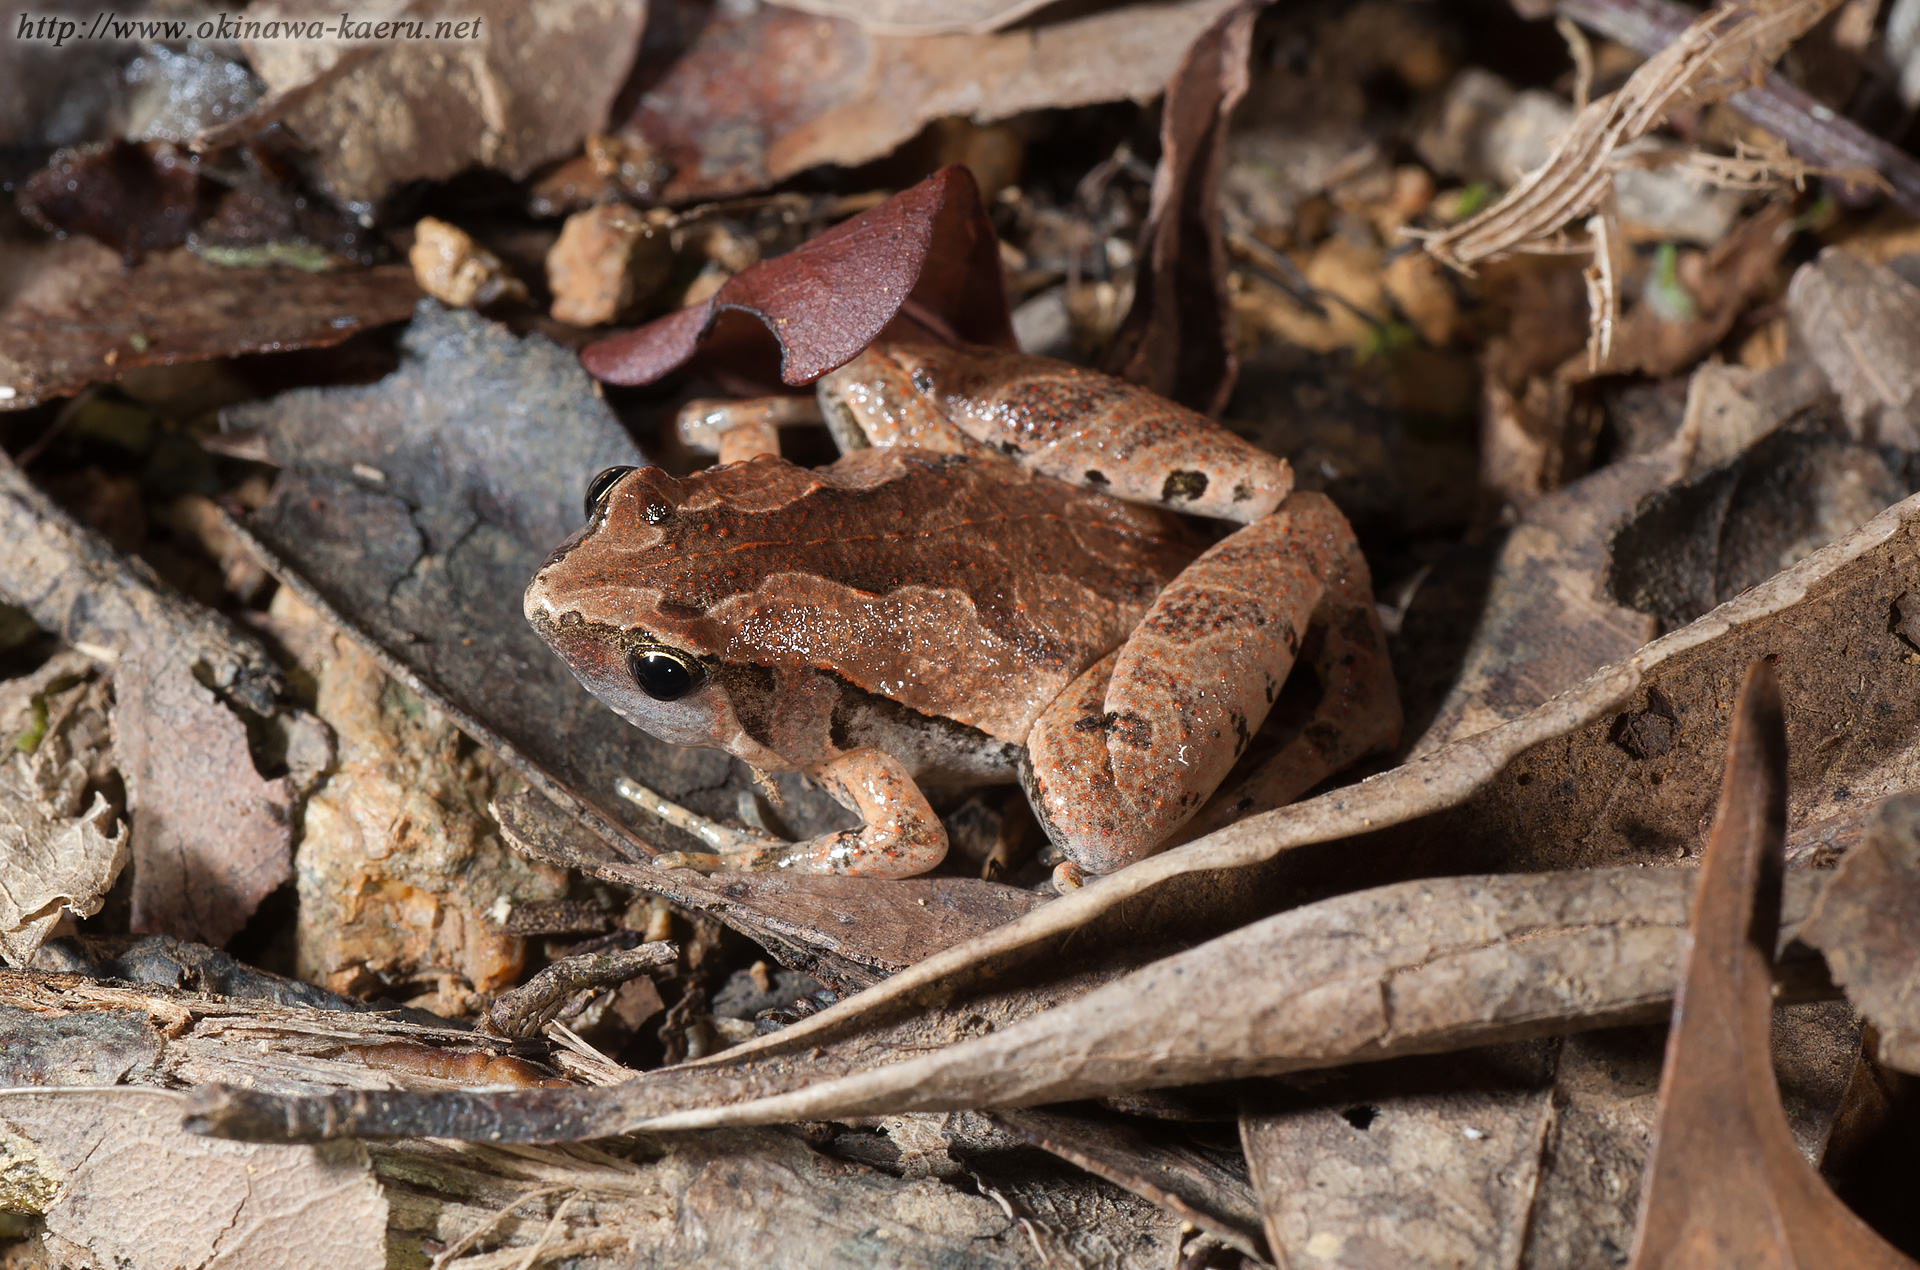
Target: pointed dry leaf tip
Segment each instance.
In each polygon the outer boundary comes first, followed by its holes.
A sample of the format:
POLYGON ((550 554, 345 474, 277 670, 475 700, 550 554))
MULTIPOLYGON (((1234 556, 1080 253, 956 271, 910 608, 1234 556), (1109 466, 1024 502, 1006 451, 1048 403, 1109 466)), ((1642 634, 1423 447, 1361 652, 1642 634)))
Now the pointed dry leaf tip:
POLYGON ((696 356, 741 376, 768 375, 777 358, 779 382, 802 386, 852 359, 894 322, 911 325, 914 336, 1008 348, 1016 347, 994 231, 973 176, 956 164, 783 255, 754 265, 729 280, 706 302, 663 317, 635 331, 587 346, 581 362, 598 380, 625 385, 651 384, 696 356))
POLYGON ((1700 872, 1661 1086, 1659 1117, 1642 1189, 1642 1205, 1632 1264, 1635 1270, 1704 1270, 1708 1267, 1910 1267, 1915 1264, 1885 1243, 1838 1199, 1799 1152, 1788 1125, 1771 1059, 1772 951, 1779 922, 1787 787, 1786 732, 1778 681, 1765 660, 1753 664, 1742 686, 1729 738, 1727 764, 1717 813, 1700 872))

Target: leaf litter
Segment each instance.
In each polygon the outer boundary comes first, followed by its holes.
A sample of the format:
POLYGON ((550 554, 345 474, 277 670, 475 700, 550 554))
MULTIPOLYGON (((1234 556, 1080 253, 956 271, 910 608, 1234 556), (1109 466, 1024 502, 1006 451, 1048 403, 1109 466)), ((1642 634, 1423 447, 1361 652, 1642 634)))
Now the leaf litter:
MULTIPOLYGON (((1776 1071, 1785 1126, 1766 1149, 1827 1167, 1874 1225, 1895 1231, 1857 1185, 1860 1143, 1901 1123, 1892 1083, 1911 1061, 1900 868, 1916 642, 1901 218, 1853 210, 1911 174, 1844 85, 1878 35, 1855 14, 1799 34, 1823 4, 1730 6, 1690 34, 1665 8, 1568 1, 1564 12, 1646 54, 1490 14, 1481 26, 1391 2, 1286 11, 1228 4, 1062 12, 559 6, 588 24, 489 44, 452 76, 421 76, 416 48, 249 46, 165 72, 266 81, 213 111, 139 97, 140 130, 70 135, 22 208, 108 245, 8 224, 55 291, 67 262, 135 289, 164 274, 234 319, 182 343, 138 313, 91 346, 60 344, 57 305, 26 316, 0 437, 11 457, 0 700, 49 737, 60 701, 86 698, 95 858, 123 821, 132 863, 48 887, 0 993, 8 1083, 144 1085, 197 1128, 274 1141, 355 1137, 357 1225, 430 1264, 938 1264, 1591 1264, 1634 1247, 1651 1127, 1683 1113, 1661 1101, 1660 1023, 1672 1010, 1741 674, 1772 656, 1786 700, 1784 937, 1754 948, 1781 1003, 1746 1069, 1776 1071), (1056 899, 1017 797, 948 807, 948 868, 909 883, 661 872, 648 859, 715 824, 798 835, 845 823, 815 788, 649 741, 588 700, 517 621, 523 579, 573 526, 583 480, 605 464, 705 465, 673 415, 719 391, 792 392, 869 344, 904 335, 1039 349, 1120 370, 1279 449, 1356 522, 1419 736, 1400 755, 1056 899), (1590 244, 1591 277, 1549 256, 1446 273, 1401 230, 1446 247, 1566 189, 1581 195, 1508 246, 1590 244), (1584 99, 1633 117, 1577 164, 1584 99), (518 88, 533 73, 546 96, 502 122, 470 87, 518 88), (568 38, 589 52, 576 83, 539 72, 568 38), (487 314, 413 306, 410 248, 424 289, 487 314), (289 315, 288 335, 251 340, 262 302, 289 315), (731 1220, 745 1201, 775 1193, 757 1227, 731 1220)), ((56 1168, 32 1168, 13 1224, 88 1265, 127 1236, 56 1168)), ((826 436, 801 408, 767 434, 803 462, 823 460, 826 436)), ((46 1118, 7 1139, 7 1160, 58 1158, 46 1118)))

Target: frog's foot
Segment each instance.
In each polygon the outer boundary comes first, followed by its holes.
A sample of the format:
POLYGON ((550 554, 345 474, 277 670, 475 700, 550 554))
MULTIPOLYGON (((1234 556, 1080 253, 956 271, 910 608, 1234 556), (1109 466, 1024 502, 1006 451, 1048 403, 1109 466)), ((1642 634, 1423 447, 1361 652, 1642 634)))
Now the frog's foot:
MULTIPOLYGON (((692 820, 684 825, 654 804, 640 805, 702 837, 710 851, 666 853, 654 860, 656 868, 690 868, 701 872, 784 871, 891 878, 913 877, 938 865, 948 846, 944 827, 900 761, 879 750, 864 748, 846 752, 815 774, 832 797, 861 816, 862 827, 789 843, 716 824, 654 796, 657 803, 692 820)), ((629 797, 626 788, 634 783, 622 781, 622 794, 629 797)))
POLYGON ((1070 860, 1063 860, 1053 868, 1051 881, 1057 893, 1064 895, 1083 887, 1089 879, 1089 875, 1077 864, 1070 860))
POLYGON ((740 400, 695 399, 683 406, 676 419, 680 440, 698 452, 717 455, 721 463, 743 462, 761 455, 779 456, 779 427, 821 423, 823 418, 817 400, 811 396, 773 396, 740 400))
MULTIPOLYGON (((1343 597, 1334 607, 1354 628, 1345 639, 1325 641, 1346 671, 1392 698, 1393 686, 1382 661, 1365 661, 1354 650, 1381 638, 1366 570, 1345 520, 1323 495, 1303 494, 1209 549, 1163 591, 1126 645, 1084 673, 1042 714, 1029 736, 1026 781, 1031 799, 1056 844, 1088 872, 1109 873, 1157 850, 1198 811, 1231 769, 1264 721, 1301 647, 1303 634, 1327 594, 1343 597)), ((1335 666, 1321 668, 1329 702, 1346 701, 1357 710, 1367 696, 1335 666)), ((1345 751, 1321 738, 1330 758, 1345 751)))

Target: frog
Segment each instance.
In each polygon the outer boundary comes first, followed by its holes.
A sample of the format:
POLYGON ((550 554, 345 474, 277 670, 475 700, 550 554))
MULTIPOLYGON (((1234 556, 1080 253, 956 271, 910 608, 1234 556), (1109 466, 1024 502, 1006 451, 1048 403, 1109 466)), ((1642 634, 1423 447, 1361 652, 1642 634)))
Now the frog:
POLYGON ((1199 413, 1103 372, 1035 355, 959 344, 874 344, 816 382, 815 397, 695 403, 681 416, 681 434, 723 460, 678 478, 655 466, 608 468, 588 483, 585 523, 553 552, 525 590, 525 618, 593 695, 631 723, 669 743, 722 749, 762 772, 801 772, 859 818, 859 826, 790 842, 746 829, 709 835, 708 850, 664 853, 654 865, 711 872, 780 870, 903 879, 939 866, 948 844, 930 796, 1017 782, 1053 849, 1055 888, 1072 891, 1214 826, 1290 801, 1364 754, 1396 745, 1402 718, 1367 566, 1346 518, 1324 494, 1295 489, 1290 464, 1199 413), (1320 683, 1311 718, 1250 776, 1220 791, 1303 657, 1320 683), (841 454, 825 467, 803 467, 778 456, 780 427, 824 421, 841 454))

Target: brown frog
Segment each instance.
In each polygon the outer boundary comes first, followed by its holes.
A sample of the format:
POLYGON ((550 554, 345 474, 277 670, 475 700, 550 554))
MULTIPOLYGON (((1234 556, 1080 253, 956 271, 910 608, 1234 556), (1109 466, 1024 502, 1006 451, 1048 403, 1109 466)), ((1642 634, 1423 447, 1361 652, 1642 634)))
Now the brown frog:
POLYGON ((525 615, 592 693, 630 721, 667 742, 720 748, 763 770, 801 770, 862 817, 862 827, 792 844, 746 833, 658 862, 707 870, 770 868, 905 878, 936 866, 947 849, 945 830, 921 789, 1020 780, 1045 831, 1065 857, 1055 881, 1066 888, 1157 851, 1192 821, 1249 744, 1303 648, 1322 686, 1315 717, 1249 780, 1208 808, 1207 825, 1289 800, 1365 751, 1395 743, 1401 719, 1366 567, 1344 517, 1320 494, 1293 493, 1290 466, 1195 413, 1109 376, 1039 357, 968 347, 891 345, 873 348, 818 383, 819 410, 844 451, 832 466, 810 470, 778 459, 775 427, 806 412, 770 402, 703 406, 681 425, 733 461, 677 479, 654 467, 601 472, 588 491, 588 523, 556 551, 526 591, 525 615), (1244 527, 1210 545, 1177 512, 1241 521, 1244 527))

